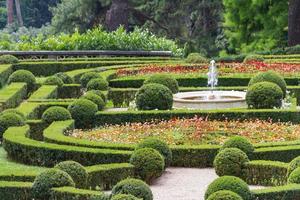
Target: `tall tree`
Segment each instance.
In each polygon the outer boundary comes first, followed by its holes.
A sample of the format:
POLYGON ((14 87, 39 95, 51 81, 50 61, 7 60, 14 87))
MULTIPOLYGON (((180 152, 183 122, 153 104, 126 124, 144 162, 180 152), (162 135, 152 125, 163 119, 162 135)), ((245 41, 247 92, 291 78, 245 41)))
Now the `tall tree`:
POLYGON ((16 13, 19 25, 19 26, 23 27, 21 26, 24 26, 23 18, 22 15, 20 1, 19 0, 15 0, 16 9, 16 13))
POLYGON ((113 31, 117 29, 120 25, 124 26, 125 29, 128 30, 129 20, 129 1, 127 0, 112 0, 112 3, 110 9, 107 11, 106 16, 106 24, 109 31, 113 31))
POLYGON ((300 0, 289 0, 289 24, 288 26, 289 46, 292 46, 300 44, 300 0))
POLYGON ((7 25, 11 25, 13 23, 14 19, 14 0, 6 0, 7 12, 7 25))

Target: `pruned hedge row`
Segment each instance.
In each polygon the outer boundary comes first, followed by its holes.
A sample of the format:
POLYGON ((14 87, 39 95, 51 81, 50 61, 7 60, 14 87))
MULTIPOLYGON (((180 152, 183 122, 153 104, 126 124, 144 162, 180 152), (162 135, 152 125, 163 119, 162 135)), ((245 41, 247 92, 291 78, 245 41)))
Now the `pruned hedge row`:
POLYGON ((13 69, 11 65, 0 65, 0 88, 2 88, 6 83, 9 77, 13 72, 13 69))
POLYGON ((5 200, 31 200, 32 198, 31 191, 32 183, 28 182, 14 182, 0 181, 0 199, 5 200))
POLYGON ((57 98, 58 94, 57 96, 58 87, 53 85, 44 85, 42 86, 36 91, 32 94, 28 100, 29 101, 34 101, 44 99, 53 99, 57 98))
POLYGON ((12 83, 5 88, 1 90, 0 91, 0 111, 2 111, 5 109, 18 107, 17 106, 26 98, 27 94, 27 87, 26 83, 12 83))
POLYGON ((64 84, 63 86, 58 88, 57 97, 58 99, 62 99, 79 98, 82 94, 82 90, 80 89, 82 89, 80 84, 64 84))
POLYGON ((266 189, 252 190, 252 199, 255 200, 295 200, 300 199, 300 185, 298 184, 293 184, 289 185, 281 186, 269 188, 266 189))

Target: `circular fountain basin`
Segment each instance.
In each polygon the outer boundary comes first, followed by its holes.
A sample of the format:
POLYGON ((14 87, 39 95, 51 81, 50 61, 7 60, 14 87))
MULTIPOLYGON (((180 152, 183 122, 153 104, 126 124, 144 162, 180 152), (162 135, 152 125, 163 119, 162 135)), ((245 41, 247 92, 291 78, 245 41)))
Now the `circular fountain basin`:
POLYGON ((178 93, 174 95, 174 100, 173 107, 178 109, 180 108, 195 109, 210 110, 217 109, 240 108, 245 108, 247 107, 246 100, 246 92, 238 91, 212 91, 214 92, 208 91, 198 91, 194 92, 190 92, 178 93))

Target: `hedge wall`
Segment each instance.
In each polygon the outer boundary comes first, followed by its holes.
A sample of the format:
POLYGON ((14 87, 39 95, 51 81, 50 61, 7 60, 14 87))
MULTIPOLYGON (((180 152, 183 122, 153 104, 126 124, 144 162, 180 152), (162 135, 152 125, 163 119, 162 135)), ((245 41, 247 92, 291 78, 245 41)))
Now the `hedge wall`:
POLYGON ((28 100, 28 101, 32 101, 44 99, 53 99, 57 98, 58 94, 57 96, 58 87, 53 85, 44 85, 42 86, 32 94, 28 100))
POLYGON ((62 99, 79 98, 82 94, 82 90, 80 89, 82 89, 80 84, 64 84, 63 86, 58 88, 58 93, 57 97, 58 99, 62 99))
POLYGON ((11 65, 0 65, 0 88, 2 88, 6 83, 9 77, 13 72, 13 69, 11 65))
POLYGON ((256 190, 252 190, 253 197, 251 198, 254 200, 296 200, 300 199, 300 185, 298 184, 291 184, 293 185, 288 185, 275 187, 271 188, 256 190))
POLYGON ((30 200, 32 199, 31 192, 32 183, 26 182, 12 182, 0 181, 0 199, 3 200, 30 200))
POLYGON ((60 188, 54 188, 53 187, 51 196, 49 200, 108 200, 108 196, 106 195, 102 192, 98 191, 86 190, 69 187, 62 187, 60 188))
POLYGON ((27 84, 25 83, 12 83, 0 91, 0 111, 2 111, 5 109, 18 107, 17 106, 26 98, 27 94, 27 84))

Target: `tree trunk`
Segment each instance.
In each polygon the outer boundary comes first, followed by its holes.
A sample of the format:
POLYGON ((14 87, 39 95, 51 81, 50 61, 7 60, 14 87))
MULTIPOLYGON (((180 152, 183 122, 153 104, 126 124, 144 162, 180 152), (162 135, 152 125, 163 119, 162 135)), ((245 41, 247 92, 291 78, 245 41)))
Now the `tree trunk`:
POLYGON ((289 46, 292 46, 300 44, 300 0, 289 0, 289 19, 288 32, 289 42, 289 46))
POLYGON ((20 1, 19 0, 15 0, 16 7, 16 11, 18 22, 20 27, 24 26, 23 19, 21 11, 20 1))
POLYGON ((14 4, 14 0, 6 0, 7 12, 7 25, 11 25, 13 23, 14 19, 14 7, 13 9, 14 4))
POLYGON ((110 8, 107 12, 106 17, 106 24, 109 31, 113 31, 117 29, 122 25, 123 25, 126 30, 128 30, 129 22, 129 1, 127 0, 112 0, 112 4, 110 8))

